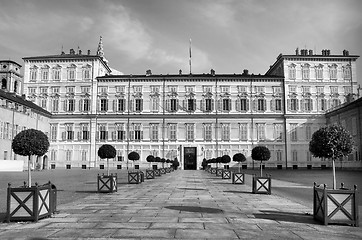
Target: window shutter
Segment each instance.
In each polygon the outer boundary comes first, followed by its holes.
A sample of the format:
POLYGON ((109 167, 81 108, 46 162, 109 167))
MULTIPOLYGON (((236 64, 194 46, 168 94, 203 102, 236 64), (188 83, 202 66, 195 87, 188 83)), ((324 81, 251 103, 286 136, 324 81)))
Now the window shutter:
POLYGON ((132 112, 134 111, 134 100, 130 100, 129 103, 129 111, 132 112))
POLYGON ((246 111, 249 111, 250 104, 250 100, 248 99, 246 99, 246 111))
POLYGON ((211 111, 214 111, 215 107, 214 108, 215 102, 215 100, 213 99, 211 99, 211 111))
POLYGON ((176 113, 179 109, 179 99, 176 99, 176 113))
POLYGON ((140 131, 140 140, 143 140, 143 131, 140 131))
POLYGON ((64 100, 63 103, 63 111, 65 111, 66 113, 67 109, 67 100, 64 100))
POLYGON ((196 111, 196 99, 193 99, 193 111, 196 111))
POLYGON ((183 111, 187 111, 186 104, 186 100, 182 100, 182 104, 183 102, 182 106, 183 110, 182 108, 183 111))
POLYGON ((170 102, 171 100, 170 99, 166 99, 166 103, 165 110, 169 112, 170 112, 170 102))
POLYGON ((83 107, 83 99, 80 99, 79 102, 79 111, 82 112, 83 110, 82 105, 83 107))
POLYGON ((300 103, 301 105, 301 109, 300 107, 301 111, 305 111, 305 105, 304 107, 305 101, 303 98, 300 102, 302 103, 300 103))
POLYGON ((107 142, 108 138, 108 131, 105 131, 105 139, 107 142))
POLYGON ((235 102, 235 107, 236 111, 240 112, 241 110, 241 99, 239 98, 237 98, 235 102))
POLYGON ((270 101, 270 110, 274 112, 276 108, 275 107, 275 101, 277 100, 273 99, 270 101))
POLYGON ((113 100, 113 112, 117 112, 117 100, 113 100))
POLYGON ((66 139, 66 132, 64 132, 66 131, 62 132, 61 136, 63 141, 67 140, 66 139))
POLYGON ((132 130, 130 131, 129 132, 129 137, 130 141, 134 141, 134 131, 132 130))
POLYGON ((229 111, 233 110, 232 109, 232 100, 231 99, 227 99, 229 100, 229 111))
POLYGON ((77 140, 80 141, 81 139, 81 132, 79 130, 77 133, 77 140))
POLYGON ((267 103, 266 99, 263 99, 263 105, 264 109, 263 107, 264 111, 267 111, 267 103))
POLYGON ((300 100, 296 99, 296 105, 297 109, 295 110, 299 111, 299 101, 300 100))
POLYGON ((100 99, 97 100, 97 104, 96 108, 99 113, 100 109, 100 99))
POLYGON ((99 141, 99 131, 96 131, 96 141, 99 141))
POLYGON ((313 111, 313 108, 314 102, 311 98, 310 103, 310 110, 313 111))
POLYGON ((155 100, 155 98, 153 97, 148 98, 150 99, 149 104, 149 108, 152 113, 155 109, 153 108, 153 104, 155 100))
POLYGON ((111 136, 113 141, 116 140, 116 131, 112 131, 111 136))
POLYGON ((142 113, 143 109, 143 99, 140 99, 140 110, 142 113))
POLYGON ((108 109, 108 104, 109 100, 107 98, 106 100, 106 105, 105 110, 107 113, 108 109))
POLYGON ((71 131, 71 140, 74 140, 74 131, 71 131))
POLYGON ((220 111, 222 110, 222 100, 220 99, 218 99, 217 103, 218 101, 217 106, 218 104, 217 108, 219 112, 220 111))
POLYGON ((201 99, 200 102, 200 110, 204 112, 205 112, 205 105, 204 107, 205 103, 204 105, 205 100, 203 99, 201 99))
POLYGON ((253 102, 253 111, 256 111, 257 109, 257 99, 254 99, 253 102))
POLYGON ((290 111, 291 109, 291 100, 289 99, 287 99, 287 110, 290 111))

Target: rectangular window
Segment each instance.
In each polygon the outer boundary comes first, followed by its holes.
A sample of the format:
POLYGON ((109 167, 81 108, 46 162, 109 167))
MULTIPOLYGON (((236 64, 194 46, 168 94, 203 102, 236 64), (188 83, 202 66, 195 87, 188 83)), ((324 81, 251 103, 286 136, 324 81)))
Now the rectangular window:
POLYGON ((84 69, 83 74, 83 78, 86 79, 90 79, 90 70, 91 69, 88 68, 84 69))
POLYGON ((277 162, 281 162, 282 160, 282 151, 280 150, 276 150, 275 154, 276 152, 276 160, 277 162))
POLYGON ((142 140, 142 137, 141 124, 135 124, 134 127, 134 138, 137 142, 138 141, 142 140))
POLYGON ((351 91, 352 88, 349 86, 344 86, 344 94, 347 95, 352 93, 352 89, 351 91))
POLYGON ((274 95, 282 93, 281 92, 281 87, 277 86, 279 87, 273 87, 273 93, 274 95))
POLYGON ((43 81, 47 81, 49 77, 49 70, 47 69, 42 69, 41 77, 43 81))
POLYGON ((297 111, 298 109, 298 100, 294 98, 292 99, 290 99, 290 110, 293 111, 297 111))
POLYGON ((124 141, 125 139, 126 131, 125 133, 124 126, 122 125, 118 125, 116 135, 117 141, 124 141))
POLYGON ((211 112, 213 110, 212 105, 212 99, 207 98, 206 100, 205 98, 205 111, 207 112, 211 112))
POLYGON ((178 106, 177 99, 171 98, 170 101, 170 111, 172 112, 176 112, 178 108, 178 106))
POLYGON ((90 111, 90 99, 82 99, 83 103, 82 101, 82 111, 86 112, 90 111))
POLYGON ((74 80, 75 79, 75 75, 76 73, 75 69, 69 69, 68 72, 68 80, 74 80))
POLYGON ((81 155, 81 159, 83 162, 87 161, 87 150, 82 150, 81 155))
POLYGON ((151 104, 152 108, 151 111, 156 112, 160 111, 159 110, 159 106, 160 102, 159 104, 160 99, 158 97, 154 97, 152 98, 151 99, 151 104))
POLYGON ((296 71, 295 67, 289 67, 289 78, 291 79, 295 79, 296 77, 296 71))
POLYGON ((344 67, 343 70, 343 76, 345 80, 347 80, 351 79, 351 68, 349 67, 344 67))
POLYGON ((51 150, 50 160, 52 161, 56 161, 56 150, 52 149, 54 150, 51 150))
POLYGON ((101 112, 105 112, 108 111, 108 99, 100 99, 100 110, 101 112))
POLYGON ((108 91, 108 87, 106 86, 101 86, 99 87, 98 88, 98 93, 107 93, 108 91))
POLYGON ((99 140, 103 140, 104 141, 108 139, 106 125, 99 125, 99 140))
POLYGON ((186 141, 194 141, 194 124, 186 124, 186 141))
POLYGON ((185 89, 186 93, 193 93, 194 91, 194 86, 185 86, 185 89))
POLYGON ((310 93, 310 86, 303 86, 302 89, 303 93, 310 93))
POLYGON ((47 108, 47 98, 42 98, 40 104, 41 107, 45 109, 47 108))
POLYGON ((247 99, 240 99, 240 107, 241 111, 247 111, 248 109, 247 103, 247 99))
POLYGON ((37 69, 30 69, 30 81, 36 81, 37 77, 37 69))
POLYGON ((72 87, 66 87, 66 93, 70 94, 73 93, 74 95, 75 91, 75 87, 71 86, 72 87))
POLYGON ((275 99, 275 110, 278 111, 282 111, 282 100, 280 99, 275 99))
POLYGON ((73 124, 67 124, 66 127, 66 140, 73 140, 74 138, 73 124))
POLYGON ((170 93, 177 93, 177 86, 168 86, 168 89, 170 93))
POLYGON ((81 93, 84 93, 82 94, 86 93, 90 93, 90 86, 81 86, 81 93))
POLYGON ((298 160, 298 151, 297 150, 293 150, 292 153, 292 160, 293 162, 297 162, 298 160))
POLYGON ((212 87, 210 86, 203 86, 203 92, 206 93, 212 93, 212 87))
POLYGON ((222 124, 222 141, 230 141, 230 124, 222 124))
POLYGON ((142 112, 143 106, 143 100, 141 99, 135 99, 135 111, 138 112, 142 112))
POLYGON ((330 70, 330 79, 332 80, 336 80, 337 78, 337 68, 335 67, 331 67, 330 70))
POLYGON ((316 91, 318 95, 324 93, 324 86, 317 86, 316 89, 316 91))
POLYGON ((296 93, 296 88, 298 87, 294 86, 289 86, 289 92, 292 93, 296 93))
POLYGON ((48 88, 46 87, 40 87, 40 93, 45 94, 49 93, 48 92, 48 88))
POLYGON ((274 136, 275 140, 279 140, 279 141, 283 139, 283 124, 281 124, 277 123, 279 124, 274 124, 274 136))
POLYGON ((230 106, 231 108, 231 100, 227 98, 223 98, 225 99, 222 99, 222 110, 225 111, 231 111, 230 106))
POLYGON ((306 129, 306 140, 311 140, 312 136, 312 129, 311 124, 307 124, 305 125, 306 129))
POLYGON ((169 140, 172 141, 176 141, 177 139, 177 124, 169 124, 169 140))
POLYGON ((330 89, 330 93, 333 94, 338 94, 338 87, 336 86, 331 86, 330 89))
POLYGON ((72 150, 66 150, 66 161, 71 161, 72 159, 72 150))
POLYGON ((256 86, 255 89, 256 93, 265 93, 265 87, 263 86, 256 86))
POLYGON ((56 141, 57 139, 57 125, 55 124, 51 124, 50 135, 51 133, 50 140, 52 141, 56 141))
POLYGON ((321 67, 317 67, 316 70, 316 79, 321 80, 323 79, 323 68, 321 67))
POLYGON ((190 98, 192 99, 187 99, 187 111, 195 111, 195 101, 197 100, 190 98))
POLYGON ((204 124, 204 140, 207 141, 212 141, 212 124, 204 124))
POLYGON ((124 98, 120 98, 116 101, 118 102, 117 105, 118 103, 117 110, 119 112, 124 112, 126 111, 125 107, 126 109, 126 100, 124 98))
POLYGON ((256 123, 257 129, 257 140, 265 140, 265 124, 263 123, 258 123, 257 125, 256 123))
POLYGON ((82 133, 81 139, 84 140, 89 140, 90 136, 89 131, 89 125, 87 124, 82 124, 81 127, 81 135, 82 133))
POLYGON ((133 86, 134 92, 135 93, 142 93, 142 86, 133 86))
POLYGON ((242 123, 240 124, 239 125, 240 136, 240 140, 244 140, 243 141, 247 140, 248 136, 248 124, 246 123, 242 123))
POLYGON ((52 88, 52 93, 55 94, 60 92, 60 87, 52 87, 51 90, 52 88))
POLYGON ((312 111, 312 106, 313 102, 312 104, 312 99, 306 98, 308 99, 304 99, 304 110, 307 111, 312 111))
POLYGON ((36 88, 34 87, 29 87, 28 90, 29 95, 32 94, 36 94, 36 88))
POLYGON ((246 93, 248 90, 246 86, 238 86, 237 89, 238 89, 238 93, 246 93))
POLYGON ((302 69, 302 79, 305 80, 309 80, 310 76, 308 75, 310 75, 310 71, 309 67, 304 66, 302 69))
POLYGON ((229 93, 230 91, 230 87, 228 86, 221 86, 221 93, 229 93))
POLYGON ((158 124, 150 124, 150 132, 151 130, 150 135, 151 141, 159 141, 158 130, 159 127, 158 124))
POLYGON ((67 102, 67 111, 70 112, 74 112, 75 108, 75 100, 73 99, 68 99, 67 102))
POLYGON ((151 86, 151 93, 159 93, 159 88, 160 90, 159 86, 151 86))
POLYGON ((257 110, 260 111, 265 111, 266 110, 265 107, 265 101, 267 100, 263 99, 257 99, 257 110))
POLYGON ((291 141, 296 141, 298 140, 297 133, 297 124, 290 124, 290 131, 291 141))
POLYGON ((115 88, 117 93, 124 93, 125 91, 125 86, 116 86, 115 88))
POLYGON ((53 76, 54 80, 60 80, 61 72, 61 70, 59 69, 54 69, 53 72, 53 76))

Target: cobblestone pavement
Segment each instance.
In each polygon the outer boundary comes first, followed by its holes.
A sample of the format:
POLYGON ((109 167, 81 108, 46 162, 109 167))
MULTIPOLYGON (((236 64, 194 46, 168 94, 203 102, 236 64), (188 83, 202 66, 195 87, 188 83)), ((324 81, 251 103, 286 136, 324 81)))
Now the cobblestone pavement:
POLYGON ((130 239, 278 239, 362 239, 362 227, 357 227, 334 225, 325 226, 313 220, 311 209, 287 199, 274 195, 251 194, 251 176, 246 177, 246 185, 239 185, 231 184, 231 179, 222 179, 203 171, 189 171, 179 170, 153 179, 147 179, 141 184, 118 184, 118 192, 102 194, 95 193, 83 199, 67 204, 57 206, 58 213, 50 218, 43 219, 35 223, 0 223, 0 239, 130 239))

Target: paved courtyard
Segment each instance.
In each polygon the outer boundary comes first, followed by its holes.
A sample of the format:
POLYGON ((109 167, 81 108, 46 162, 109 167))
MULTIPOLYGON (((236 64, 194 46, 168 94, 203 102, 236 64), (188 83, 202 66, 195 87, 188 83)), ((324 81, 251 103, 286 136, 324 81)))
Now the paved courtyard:
MULTIPOLYGON (((325 226, 314 221, 312 215, 312 209, 287 199, 274 195, 251 194, 251 176, 246 177, 247 185, 232 185, 230 180, 220 178, 203 171, 186 171, 180 170, 148 180, 141 184, 128 184, 122 183, 118 185, 118 192, 109 194, 101 194, 95 193, 70 203, 58 205, 58 213, 51 218, 41 220, 36 223, 0 223, 0 239, 107 239, 111 238, 146 239, 292 239, 362 239, 362 228, 336 225, 325 226)), ((277 181, 273 184, 287 184, 282 181, 277 181)))

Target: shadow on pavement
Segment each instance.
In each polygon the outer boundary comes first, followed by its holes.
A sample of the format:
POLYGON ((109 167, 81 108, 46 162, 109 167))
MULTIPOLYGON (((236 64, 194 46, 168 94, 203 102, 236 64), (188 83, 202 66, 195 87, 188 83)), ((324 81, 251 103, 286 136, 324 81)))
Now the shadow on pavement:
POLYGON ((193 212, 206 213, 223 213, 223 210, 216 208, 210 208, 194 206, 166 206, 165 208, 174 210, 179 211, 193 212))
POLYGON ((5 221, 6 217, 6 213, 2 212, 0 212, 0 223, 3 223, 5 221))
POLYGON ((244 193, 249 194, 254 194, 252 192, 244 191, 240 191, 226 190, 228 191, 224 191, 222 192, 232 193, 236 193, 237 194, 242 193, 246 194, 244 193))
POLYGON ((256 218, 263 219, 267 219, 271 220, 289 222, 304 223, 313 224, 317 224, 317 223, 313 218, 313 216, 307 213, 305 214, 289 212, 285 212, 271 211, 267 210, 269 211, 260 211, 263 213, 259 213, 253 214, 256 218))

